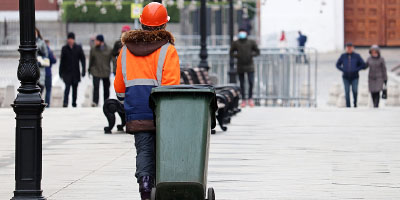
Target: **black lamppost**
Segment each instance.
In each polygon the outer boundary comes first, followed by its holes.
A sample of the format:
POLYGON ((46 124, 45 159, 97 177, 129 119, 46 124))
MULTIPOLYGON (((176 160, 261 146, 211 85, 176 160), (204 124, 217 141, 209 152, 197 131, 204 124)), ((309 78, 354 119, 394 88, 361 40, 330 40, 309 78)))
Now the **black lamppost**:
POLYGON ((22 85, 18 89, 18 94, 12 106, 16 115, 16 131, 15 180, 16 182, 14 194, 12 200, 46 200, 42 195, 41 185, 42 171, 42 130, 41 125, 42 113, 45 106, 40 94, 40 88, 36 85, 40 75, 39 67, 37 63, 36 54, 37 50, 35 32, 35 0, 19 0, 20 32, 20 47, 19 45, 20 58, 17 75, 22 85))
MULTIPOLYGON (((229 3, 229 28, 230 40, 230 44, 232 44, 234 35, 234 15, 233 0, 230 0, 229 3)), ((234 58, 231 56, 230 55, 229 62, 230 68, 228 74, 229 72, 229 77, 230 83, 236 83, 236 73, 234 65, 234 58)))
POLYGON ((200 68, 204 68, 207 70, 209 70, 208 62, 207 60, 208 56, 207 47, 207 26, 206 22, 207 18, 206 7, 206 0, 201 0, 200 17, 200 26, 201 44, 200 56, 201 60, 199 66, 200 68))

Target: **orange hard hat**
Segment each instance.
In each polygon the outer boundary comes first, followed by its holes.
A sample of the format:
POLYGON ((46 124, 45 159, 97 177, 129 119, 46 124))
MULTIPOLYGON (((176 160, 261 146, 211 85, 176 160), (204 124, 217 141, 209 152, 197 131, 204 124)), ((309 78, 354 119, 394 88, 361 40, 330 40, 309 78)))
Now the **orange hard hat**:
POLYGON ((169 15, 168 17, 167 9, 161 4, 157 2, 152 2, 145 6, 142 13, 140 17, 140 23, 146 26, 160 26, 167 23, 170 19, 169 15))

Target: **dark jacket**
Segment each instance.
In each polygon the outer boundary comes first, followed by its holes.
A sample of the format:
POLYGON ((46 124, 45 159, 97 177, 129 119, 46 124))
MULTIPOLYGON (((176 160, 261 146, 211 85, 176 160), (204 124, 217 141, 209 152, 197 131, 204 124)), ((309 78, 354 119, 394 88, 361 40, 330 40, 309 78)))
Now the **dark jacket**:
POLYGON ((91 49, 90 53, 89 66, 89 70, 88 68, 89 73, 95 77, 104 78, 108 78, 110 75, 111 71, 111 67, 110 65, 112 60, 111 49, 105 44, 102 46, 96 46, 91 49))
POLYGON ((56 58, 53 53, 51 49, 47 46, 48 53, 50 62, 50 66, 45 68, 46 72, 45 70, 45 73, 47 77, 51 77, 52 75, 52 70, 51 72, 52 65, 56 63, 57 62, 56 58))
POLYGON ((236 58, 237 58, 237 72, 239 73, 250 72, 254 72, 254 70, 253 57, 257 56, 260 54, 260 50, 259 50, 255 41, 254 40, 246 39, 240 39, 238 40, 233 42, 230 49, 230 55, 236 58))
POLYGON ((121 49, 123 45, 122 44, 121 39, 120 39, 115 42, 112 50, 112 54, 113 68, 112 72, 115 74, 116 72, 117 63, 115 62, 117 62, 117 58, 119 55, 121 49))
POLYGON ((301 35, 298 37, 298 41, 299 47, 305 47, 305 45, 307 41, 307 36, 303 35, 301 35))
POLYGON ((337 69, 338 69, 343 72, 343 78, 345 78, 351 80, 357 78, 359 78, 359 74, 358 72, 363 69, 365 69, 365 63, 364 61, 358 53, 354 53, 349 54, 347 53, 343 53, 338 60, 336 64, 337 69))
POLYGON ((81 46, 76 44, 75 43, 71 49, 68 45, 63 46, 61 53, 60 64, 59 74, 65 83, 76 84, 81 81, 81 72, 79 66, 79 62, 81 62, 82 68, 82 75, 83 77, 86 71, 86 62, 84 53, 81 46))

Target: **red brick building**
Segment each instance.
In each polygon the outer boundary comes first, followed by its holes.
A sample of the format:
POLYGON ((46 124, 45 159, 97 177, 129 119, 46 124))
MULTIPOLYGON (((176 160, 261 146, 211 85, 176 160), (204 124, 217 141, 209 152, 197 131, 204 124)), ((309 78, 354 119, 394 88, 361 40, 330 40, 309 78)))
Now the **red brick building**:
MULTIPOLYGON (((58 20, 58 13, 59 7, 57 3, 57 0, 35 0, 36 18, 38 20, 51 21, 58 20)), ((17 0, 1 0, 0 7, 0 21, 7 20, 18 20, 19 16, 18 12, 19 8, 19 1, 17 0)))
MULTIPOLYGON (((57 1, 56 0, 50 1, 52 0, 35 0, 36 11, 37 10, 41 11, 39 10, 57 11, 58 9, 57 1)), ((17 0, 1 0, 0 7, 0 11, 18 11, 19 7, 19 1, 17 0)))

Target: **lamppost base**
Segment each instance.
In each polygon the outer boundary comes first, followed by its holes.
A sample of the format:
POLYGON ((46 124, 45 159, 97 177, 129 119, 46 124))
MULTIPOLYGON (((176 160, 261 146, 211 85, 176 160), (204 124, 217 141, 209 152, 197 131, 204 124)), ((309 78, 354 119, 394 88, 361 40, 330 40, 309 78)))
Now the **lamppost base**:
POLYGON ((46 200, 46 198, 42 196, 42 190, 16 190, 18 191, 14 191, 14 197, 11 198, 11 200, 46 200))
POLYGON ((41 196, 39 197, 14 197, 10 199, 12 200, 47 200, 45 197, 41 196))

